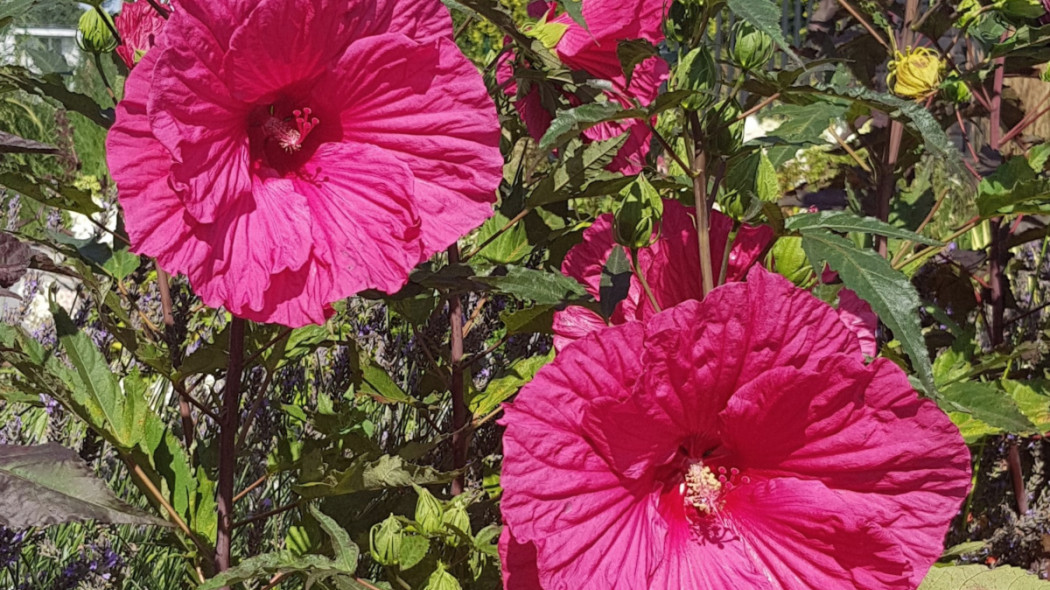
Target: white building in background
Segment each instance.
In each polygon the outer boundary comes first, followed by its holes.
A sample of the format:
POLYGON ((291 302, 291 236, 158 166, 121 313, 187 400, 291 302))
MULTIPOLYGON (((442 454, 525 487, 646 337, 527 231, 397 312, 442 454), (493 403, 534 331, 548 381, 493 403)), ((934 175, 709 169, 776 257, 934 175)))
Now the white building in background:
POLYGON ((83 54, 79 49, 76 42, 77 29, 68 27, 34 26, 36 27, 11 27, 0 33, 0 65, 19 65, 42 73, 71 73, 83 58, 83 54))

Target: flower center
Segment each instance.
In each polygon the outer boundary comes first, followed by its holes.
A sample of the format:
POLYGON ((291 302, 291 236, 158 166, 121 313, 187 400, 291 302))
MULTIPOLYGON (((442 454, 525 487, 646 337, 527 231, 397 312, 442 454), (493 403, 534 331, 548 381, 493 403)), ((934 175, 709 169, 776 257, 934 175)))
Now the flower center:
POLYGON ((292 120, 278 118, 272 115, 263 123, 263 133, 276 141, 285 152, 292 153, 299 151, 308 135, 319 123, 319 119, 312 116, 311 108, 305 107, 301 109, 292 110, 292 120))
POLYGON ((740 485, 749 483, 751 479, 746 476, 740 477, 738 468, 719 467, 715 470, 707 466, 700 460, 691 464, 685 474, 684 480, 679 487, 679 492, 683 498, 687 508, 693 507, 700 516, 708 516, 720 510, 724 504, 723 495, 740 485))

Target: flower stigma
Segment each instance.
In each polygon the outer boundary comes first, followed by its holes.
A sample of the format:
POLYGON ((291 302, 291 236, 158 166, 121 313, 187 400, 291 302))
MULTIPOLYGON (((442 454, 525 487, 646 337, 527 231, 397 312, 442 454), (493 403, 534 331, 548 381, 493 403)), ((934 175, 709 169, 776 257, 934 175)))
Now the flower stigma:
POLYGON ((299 151, 308 135, 319 123, 319 118, 311 116, 312 111, 309 107, 292 110, 293 120, 281 119, 271 115, 263 125, 263 132, 269 137, 274 138, 285 152, 292 153, 299 151))
POLYGON ((749 483, 750 479, 746 476, 739 478, 739 470, 735 468, 718 467, 717 471, 706 465, 702 461, 691 464, 685 474, 684 480, 679 487, 679 491, 687 504, 695 508, 699 514, 705 516, 713 514, 722 508, 724 494, 739 485, 749 483))

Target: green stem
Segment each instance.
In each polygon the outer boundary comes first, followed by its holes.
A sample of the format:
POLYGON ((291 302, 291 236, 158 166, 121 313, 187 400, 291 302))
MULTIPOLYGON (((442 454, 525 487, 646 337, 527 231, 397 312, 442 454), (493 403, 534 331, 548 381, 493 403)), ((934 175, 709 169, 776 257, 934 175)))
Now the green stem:
POLYGON ((639 261, 638 252, 638 248, 631 248, 630 251, 632 262, 632 269, 655 311, 658 312, 662 311, 642 271, 639 261))

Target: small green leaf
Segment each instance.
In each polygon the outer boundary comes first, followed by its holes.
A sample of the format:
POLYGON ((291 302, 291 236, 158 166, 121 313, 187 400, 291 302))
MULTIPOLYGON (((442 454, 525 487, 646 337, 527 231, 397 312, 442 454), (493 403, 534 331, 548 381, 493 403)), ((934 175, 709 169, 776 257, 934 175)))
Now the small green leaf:
POLYGON ((917 590, 1050 590, 1050 582, 1042 580, 1022 569, 1010 566, 1000 566, 992 570, 982 565, 964 565, 949 567, 933 567, 917 590))
POLYGON ((617 176, 604 170, 628 139, 629 133, 625 133, 611 139, 591 143, 573 142, 564 150, 564 154, 552 171, 537 184, 527 200, 528 206, 537 207, 561 202, 574 198, 581 198, 587 196, 601 196, 615 193, 631 182, 632 178, 617 176))
POLYGON ((630 85, 634 70, 639 65, 651 57, 658 55, 657 49, 649 42, 643 39, 620 40, 617 47, 617 56, 621 64, 622 70, 625 75, 626 85, 630 85))
POLYGON ((895 337, 900 341, 928 395, 937 397, 931 364, 919 321, 920 299, 914 287, 904 275, 893 268, 888 261, 873 251, 858 249, 852 242, 822 229, 815 228, 802 231, 802 245, 815 271, 821 274, 825 263, 838 272, 845 285, 870 304, 877 315, 892 330, 895 337))
POLYGON ((524 309, 514 310, 505 310, 500 313, 500 318, 506 327, 508 334, 531 333, 541 333, 548 334, 552 333, 553 316, 558 306, 550 305, 533 305, 524 309))
POLYGON ((515 266, 507 267, 507 275, 499 276, 473 277, 473 280, 487 285, 498 292, 542 305, 547 304, 552 305, 569 302, 586 302, 591 299, 583 286, 574 279, 561 274, 515 266))
POLYGON ((605 318, 611 317, 619 303, 627 297, 629 291, 632 274, 632 269, 624 248, 618 246, 613 248, 602 270, 599 287, 599 301, 601 314, 605 318))
POLYGON ((425 557, 430 548, 430 543, 428 539, 424 537, 416 535, 409 535, 402 538, 401 549, 399 559, 399 565, 402 570, 410 569, 421 562, 425 557))
POLYGON ((626 109, 617 102, 608 101, 587 104, 561 111, 556 116, 539 142, 540 149, 549 150, 578 135, 583 131, 599 123, 646 116, 646 111, 635 109, 626 109))
POLYGON ((505 374, 490 381, 485 390, 474 395, 468 402, 468 406, 474 416, 480 417, 488 414, 493 411, 503 402, 515 395, 521 388, 532 380, 540 369, 553 360, 554 352, 550 351, 547 355, 537 356, 516 361, 508 368, 505 374))
MULTIPOLYGON (((530 253, 532 247, 529 241, 525 224, 519 222, 500 234, 476 253, 488 260, 497 264, 511 264, 521 260, 530 253)), ((509 223, 511 219, 498 212, 483 224, 479 230, 476 238, 479 243, 483 243, 493 237, 509 223)))
POLYGON ((103 268, 118 281, 122 280, 137 270, 140 264, 140 259, 138 255, 131 253, 128 249, 114 251, 111 257, 103 263, 103 268))
POLYGON ((940 242, 901 228, 896 227, 872 217, 862 217, 847 211, 821 211, 814 213, 804 213, 792 216, 785 220, 785 229, 792 231, 801 231, 819 229, 842 233, 855 232, 863 234, 872 234, 907 240, 928 245, 941 245, 940 242))

